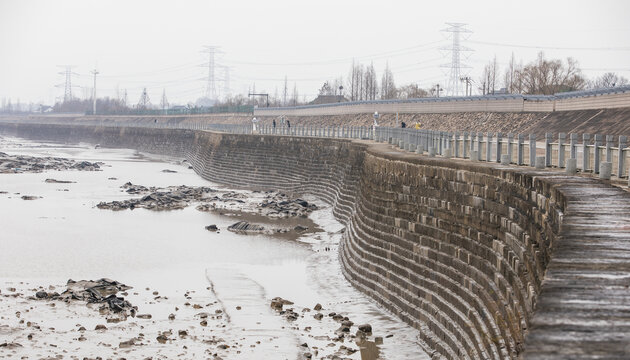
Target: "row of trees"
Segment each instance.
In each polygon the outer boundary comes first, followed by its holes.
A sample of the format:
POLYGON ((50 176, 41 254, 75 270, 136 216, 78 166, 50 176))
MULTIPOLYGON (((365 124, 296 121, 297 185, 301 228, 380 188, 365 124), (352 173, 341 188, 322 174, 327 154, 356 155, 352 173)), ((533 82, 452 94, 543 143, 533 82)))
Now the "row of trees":
POLYGON ((380 79, 380 85, 373 63, 367 66, 353 61, 347 80, 346 87, 343 86, 343 79, 340 77, 331 82, 325 82, 319 91, 319 95, 344 95, 348 100, 353 101, 385 99, 401 99, 425 97, 429 95, 428 91, 422 88, 416 83, 412 83, 397 87, 392 70, 387 63, 380 79))
POLYGON ((40 104, 31 102, 27 103, 21 102, 19 97, 15 103, 9 98, 2 98, 0 105, 0 114, 20 114, 38 112, 40 112, 46 107, 40 104))
POLYGON ((550 95, 563 92, 607 87, 622 86, 628 84, 628 79, 613 73, 606 73, 592 80, 587 79, 582 73, 576 60, 569 57, 564 61, 557 59, 546 59, 544 53, 540 52, 535 60, 525 65, 521 61, 517 63, 513 54, 502 74, 496 57, 485 66, 479 82, 482 94, 491 94, 502 88, 508 93, 515 94, 531 94, 550 95))

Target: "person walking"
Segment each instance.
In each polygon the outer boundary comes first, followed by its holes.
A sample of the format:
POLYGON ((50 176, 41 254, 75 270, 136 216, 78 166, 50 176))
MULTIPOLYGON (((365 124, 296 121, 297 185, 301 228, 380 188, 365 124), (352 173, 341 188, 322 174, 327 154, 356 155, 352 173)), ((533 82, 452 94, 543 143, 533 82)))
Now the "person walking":
POLYGON ((273 133, 275 134, 276 128, 276 123, 275 119, 273 119, 272 124, 273 129, 273 133))
POLYGON ((406 128, 406 124, 403 120, 401 123, 401 128, 406 128))
POLYGON ((290 121, 288 120, 286 120, 287 128, 288 128, 292 127, 290 125, 290 121))

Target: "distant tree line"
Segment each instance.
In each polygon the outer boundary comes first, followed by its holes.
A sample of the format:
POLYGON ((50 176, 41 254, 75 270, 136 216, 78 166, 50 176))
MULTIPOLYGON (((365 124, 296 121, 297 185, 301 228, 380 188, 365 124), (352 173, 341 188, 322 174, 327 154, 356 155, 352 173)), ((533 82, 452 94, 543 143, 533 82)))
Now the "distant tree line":
POLYGON ((557 93, 590 89, 611 87, 627 85, 629 80, 610 71, 592 80, 587 79, 582 73, 576 60, 570 57, 564 61, 557 59, 546 59, 543 52, 540 52, 535 60, 525 65, 521 62, 517 63, 513 54, 502 75, 496 57, 485 66, 479 82, 479 88, 482 94, 493 94, 499 91, 511 94, 550 95, 557 93))
MULTIPOLYGON (((541 51, 533 61, 523 64, 522 60, 517 62, 513 54, 502 70, 496 57, 486 64, 479 79, 473 81, 481 95, 502 93, 511 94, 546 95, 571 91, 622 86, 630 84, 627 78, 611 72, 607 72, 593 79, 587 79, 582 73, 577 61, 570 57, 564 60, 546 58, 541 51)), ((366 65, 353 61, 345 82, 342 76, 324 82, 318 91, 318 95, 327 96, 338 96, 350 101, 424 98, 437 95, 435 88, 423 88, 416 82, 396 86, 393 72, 387 63, 379 79, 373 63, 366 65)), ((242 94, 229 95, 214 106, 235 107, 246 105, 262 107, 272 107, 293 106, 308 104, 309 100, 305 94, 301 98, 295 82, 291 92, 286 76, 282 89, 266 96, 246 96, 242 94)), ((92 99, 75 99, 57 102, 52 108, 34 103, 25 104, 3 97, 0 109, 1 114, 14 114, 45 111, 90 113, 92 109, 92 99)), ((112 98, 106 97, 97 99, 97 112, 108 114, 126 114, 141 110, 168 109, 169 105, 164 90, 159 107, 151 105, 145 89, 137 105, 128 105, 126 91, 124 97, 112 98)), ((189 103, 186 108, 191 109, 200 109, 199 105, 189 103)), ((256 93, 255 85, 250 89, 250 93, 256 93)))
POLYGON ((2 98, 0 105, 0 114, 19 114, 30 113, 40 111, 42 105, 30 102, 31 103, 22 103, 19 98, 14 102, 9 98, 2 98))
MULTIPOLYGON (((64 112, 73 113, 91 113, 93 108, 93 99, 82 99, 74 98, 74 99, 66 101, 57 102, 53 107, 53 112, 66 113, 64 112)), ((97 113, 100 112, 108 114, 124 114, 130 112, 130 107, 121 99, 105 97, 103 98, 97 98, 96 105, 97 109, 97 113)))

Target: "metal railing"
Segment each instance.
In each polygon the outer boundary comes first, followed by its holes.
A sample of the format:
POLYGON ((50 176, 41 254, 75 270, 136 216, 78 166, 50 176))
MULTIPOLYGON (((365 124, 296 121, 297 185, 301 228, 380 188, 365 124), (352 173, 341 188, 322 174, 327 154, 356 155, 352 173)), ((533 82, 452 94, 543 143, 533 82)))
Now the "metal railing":
POLYGON ((578 170, 599 175, 603 167, 610 167, 609 174, 621 178, 627 178, 627 167, 630 150, 627 136, 608 136, 585 134, 571 134, 559 133, 555 139, 552 133, 547 133, 543 141, 538 141, 535 134, 512 134, 472 132, 450 132, 380 127, 376 129, 375 140, 379 142, 387 142, 402 149, 422 154, 426 152, 431 156, 439 155, 443 156, 481 161, 530 166, 541 168, 549 167, 564 168, 571 172, 578 170))
POLYGON ((94 119, 72 122, 51 119, 48 123, 68 125, 93 125, 111 127, 128 127, 207 130, 238 134, 252 134, 373 140, 377 142, 386 142, 406 151, 434 156, 500 163, 506 165, 511 164, 541 168, 551 167, 567 169, 570 174, 577 171, 614 176, 618 178, 628 178, 628 159, 630 152, 627 136, 605 136, 598 134, 571 134, 559 133, 556 138, 549 132, 539 141, 535 134, 490 133, 458 131, 451 132, 406 128, 351 126, 317 126, 313 125, 283 126, 276 127, 257 123, 249 125, 227 124, 148 122, 108 121, 94 119))

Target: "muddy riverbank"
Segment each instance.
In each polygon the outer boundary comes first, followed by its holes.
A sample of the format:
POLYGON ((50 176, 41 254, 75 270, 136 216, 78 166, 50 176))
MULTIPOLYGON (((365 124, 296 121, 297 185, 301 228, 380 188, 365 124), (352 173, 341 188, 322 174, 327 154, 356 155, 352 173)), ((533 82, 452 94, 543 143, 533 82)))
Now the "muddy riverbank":
POLYGON ((12 156, 57 157, 77 161, 102 162, 101 171, 86 172, 70 170, 47 172, 0 174, 0 217, 6 220, 0 255, 0 342, 0 356, 41 358, 61 356, 71 358, 143 358, 149 356, 156 358, 296 359, 301 358, 399 359, 424 358, 416 342, 417 332, 378 306, 347 283, 341 273, 336 249, 344 227, 335 221, 328 206, 318 200, 278 192, 260 193, 228 189, 201 179, 179 159, 158 159, 129 150, 96 149, 92 146, 68 146, 28 143, 21 140, 2 138, 0 151, 12 156), (38 293, 63 293, 69 280, 110 278, 132 288, 117 293, 137 309, 124 320, 116 321, 98 311, 102 304, 74 301, 67 302, 49 296, 37 298, 38 293), (181 195, 192 188, 217 190, 204 192, 204 201, 191 201, 184 206, 153 211, 142 207, 117 211, 99 208, 98 204, 122 203, 158 192, 181 195), (246 233, 227 231, 228 227, 242 221, 273 229, 293 229, 284 233, 246 233), (291 301, 280 308, 270 306, 276 296, 291 301), (20 194, 38 195, 37 201, 23 201, 20 194), (372 333, 359 330, 359 325, 371 325, 372 333), (127 183, 144 187, 130 192, 127 183), (218 231, 207 231, 208 225, 215 225, 218 231), (298 225, 309 230, 296 232, 298 225))

